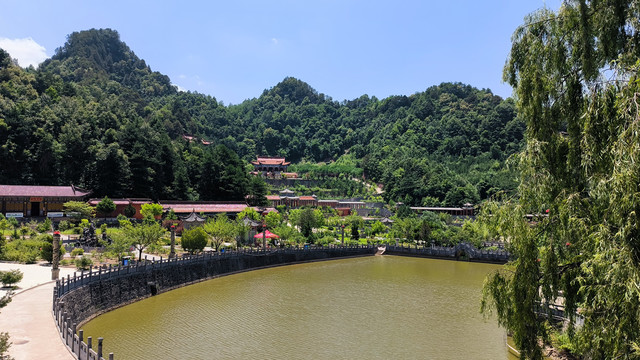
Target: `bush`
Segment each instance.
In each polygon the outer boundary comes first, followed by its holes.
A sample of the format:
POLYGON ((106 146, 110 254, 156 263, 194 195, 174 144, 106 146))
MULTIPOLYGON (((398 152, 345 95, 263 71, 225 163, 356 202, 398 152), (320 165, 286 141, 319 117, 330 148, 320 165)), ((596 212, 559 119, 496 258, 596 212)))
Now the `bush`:
POLYGON ((196 227, 196 228, 189 230, 184 231, 182 235, 181 241, 181 245, 184 250, 189 252, 194 253, 202 251, 208 242, 208 237, 205 231, 200 227, 196 227))
MULTIPOLYGON (((42 234, 35 239, 41 242, 40 251, 40 257, 50 263, 53 261, 53 236, 48 234, 42 234)), ((60 240, 59 255, 59 259, 64 255, 65 251, 64 246, 63 248, 62 243, 60 240)))
POLYGON ((51 227, 52 223, 50 218, 46 218, 46 219, 44 222, 40 223, 36 226, 36 230, 40 233, 45 233, 51 230, 51 227))
POLYGON ((3 286, 13 286, 13 284, 19 283, 23 278, 23 274, 20 270, 16 269, 12 269, 12 270, 0 272, 0 281, 2 282, 3 286))
POLYGON ((41 253, 41 248, 45 243, 36 239, 22 240, 18 239, 8 242, 6 245, 6 250, 4 253, 4 260, 13 261, 29 264, 36 262, 41 253))
POLYGON ((81 258, 77 258, 75 261, 75 265, 78 270, 87 270, 90 268, 89 267, 93 265, 93 263, 92 259, 87 256, 82 256, 81 258))
POLYGON ((79 227, 74 227, 73 230, 73 234, 82 234, 82 232, 83 228, 79 227))
POLYGON ((79 255, 84 255, 84 249, 80 248, 74 248, 71 252, 71 256, 74 258, 78 256, 79 255))
POLYGON ((68 230, 72 228, 72 224, 69 222, 65 220, 63 220, 58 223, 58 228, 60 231, 64 231, 68 230))

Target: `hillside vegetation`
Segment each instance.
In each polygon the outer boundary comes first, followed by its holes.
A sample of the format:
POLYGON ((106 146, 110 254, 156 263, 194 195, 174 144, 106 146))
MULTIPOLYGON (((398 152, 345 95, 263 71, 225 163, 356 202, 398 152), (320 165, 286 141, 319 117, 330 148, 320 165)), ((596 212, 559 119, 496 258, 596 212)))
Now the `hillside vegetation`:
POLYGON ((244 165, 257 155, 285 156, 292 162, 331 163, 348 153, 350 166, 332 166, 347 177, 363 177, 369 181, 384 184, 385 200, 401 201, 414 205, 458 205, 468 201, 477 202, 499 191, 512 192, 515 187, 514 174, 504 168, 505 159, 521 148, 525 126, 516 116, 513 102, 464 84, 445 83, 408 96, 403 95, 380 99, 364 95, 354 100, 337 102, 300 80, 288 77, 259 96, 236 105, 225 106, 212 96, 176 90, 167 76, 154 71, 120 40, 117 32, 109 29, 93 30, 72 33, 54 56, 36 68, 21 69, 4 51, 0 51, 0 184, 71 184, 92 189, 95 196, 127 196, 172 199, 230 200, 243 198, 252 188, 244 165), (212 145, 204 145, 201 140, 210 141, 212 145), (183 135, 197 137, 189 141, 183 135))

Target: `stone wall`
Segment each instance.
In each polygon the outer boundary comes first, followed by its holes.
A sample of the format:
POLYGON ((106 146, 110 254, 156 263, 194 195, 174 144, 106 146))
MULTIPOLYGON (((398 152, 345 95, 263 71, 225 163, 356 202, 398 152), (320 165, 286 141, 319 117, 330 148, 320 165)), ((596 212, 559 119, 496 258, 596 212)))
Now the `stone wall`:
POLYGON ((220 276, 261 268, 338 258, 374 255, 378 248, 374 246, 355 246, 349 247, 292 248, 267 251, 245 251, 218 253, 211 253, 195 256, 135 264, 130 266, 102 268, 76 276, 58 280, 54 292, 54 315, 64 340, 66 335, 72 344, 76 328, 92 318, 105 312, 150 296, 186 285, 220 276))

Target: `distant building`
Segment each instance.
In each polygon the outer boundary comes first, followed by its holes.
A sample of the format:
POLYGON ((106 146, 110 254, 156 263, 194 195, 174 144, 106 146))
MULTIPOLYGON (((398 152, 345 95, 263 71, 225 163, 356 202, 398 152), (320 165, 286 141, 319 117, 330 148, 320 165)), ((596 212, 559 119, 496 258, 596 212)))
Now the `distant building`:
MULTIPOLYGON (((285 157, 264 157, 258 156, 256 160, 252 162, 254 169, 253 174, 258 174, 264 177, 273 178, 277 179, 282 178, 282 174, 287 172, 287 168, 290 163, 286 161, 285 157)), ((287 173, 287 177, 297 177, 297 174, 293 173, 287 173)))
MULTIPOLYGON (((142 204, 152 203, 153 201, 148 198, 117 198, 115 199, 111 199, 116 206, 116 209, 112 213, 108 214, 97 214, 98 218, 104 216, 108 218, 114 218, 120 215, 125 215, 125 209, 130 205, 135 209, 135 213, 133 218, 138 219, 142 219, 141 208, 142 204)), ((93 198, 88 201, 90 206, 95 206, 103 200, 102 198, 93 198)))
POLYGON ((6 217, 63 217, 63 203, 70 201, 84 201, 91 191, 78 188, 72 185, 68 186, 49 186, 27 185, 0 185, 0 194, 1 212, 6 217))

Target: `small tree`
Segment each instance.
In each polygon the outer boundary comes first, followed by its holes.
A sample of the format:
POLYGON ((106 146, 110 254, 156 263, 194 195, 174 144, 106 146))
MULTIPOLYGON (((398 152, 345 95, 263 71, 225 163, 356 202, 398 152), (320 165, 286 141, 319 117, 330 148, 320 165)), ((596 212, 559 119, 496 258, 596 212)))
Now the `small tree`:
POLYGON ((23 278, 23 274, 20 270, 16 269, 12 269, 12 270, 0 272, 0 281, 2 282, 3 286, 7 287, 8 286, 13 287, 13 285, 19 283, 23 278))
POLYGON ((115 211, 116 207, 116 206, 113 201, 106 196, 97 204, 96 209, 96 211, 104 215, 105 219, 107 215, 115 211))
MULTIPOLYGON (((124 255, 128 254, 130 249, 133 244, 126 231, 124 232, 113 232, 110 237, 112 241, 106 245, 105 250, 112 256, 118 257, 117 258, 120 263, 124 255)), ((128 226, 131 226, 130 222, 128 226)))
MULTIPOLYGON (((47 262, 51 263, 53 259, 53 236, 49 234, 41 234, 38 238, 42 243, 40 253, 40 257, 47 262)), ((64 253, 64 247, 62 246, 62 242, 60 239, 59 254, 61 259, 64 253)))
POLYGON ((94 217, 95 213, 95 208, 91 206, 84 202, 78 201, 69 201, 63 204, 63 210, 66 216, 70 216, 75 219, 78 220, 85 218, 85 219, 94 217))
POLYGON ((127 218, 131 218, 135 216, 136 212, 136 209, 130 204, 123 210, 124 214, 127 218))
POLYGON ((202 227, 197 227, 190 230, 187 230, 182 233, 181 241, 181 245, 184 250, 189 252, 193 254, 197 252, 201 252, 208 243, 208 236, 202 227))
POLYGON ((159 204, 154 204, 148 203, 150 204, 142 204, 140 213, 144 217, 142 218, 147 218, 151 217, 155 219, 156 217, 161 216, 163 212, 163 207, 159 204))
POLYGON ((227 216, 223 214, 221 214, 208 220, 203 227, 204 231, 211 236, 212 240, 212 245, 217 251, 221 244, 225 242, 233 242, 238 231, 235 227, 234 223, 230 222, 227 216))
POLYGON ((75 261, 75 265, 78 270, 88 270, 91 265, 92 267, 93 263, 93 262, 90 257, 86 256, 82 256, 81 258, 77 258, 75 261))
POLYGON ((131 243, 139 252, 139 260, 141 260, 143 250, 153 243, 155 243, 165 234, 166 230, 159 224, 154 222, 149 224, 143 223, 125 227, 124 234, 131 239, 131 243))
POLYGON ((265 216, 265 220, 267 227, 267 228, 272 229, 278 226, 279 226, 282 221, 282 217, 279 213, 275 212, 270 212, 265 216))

